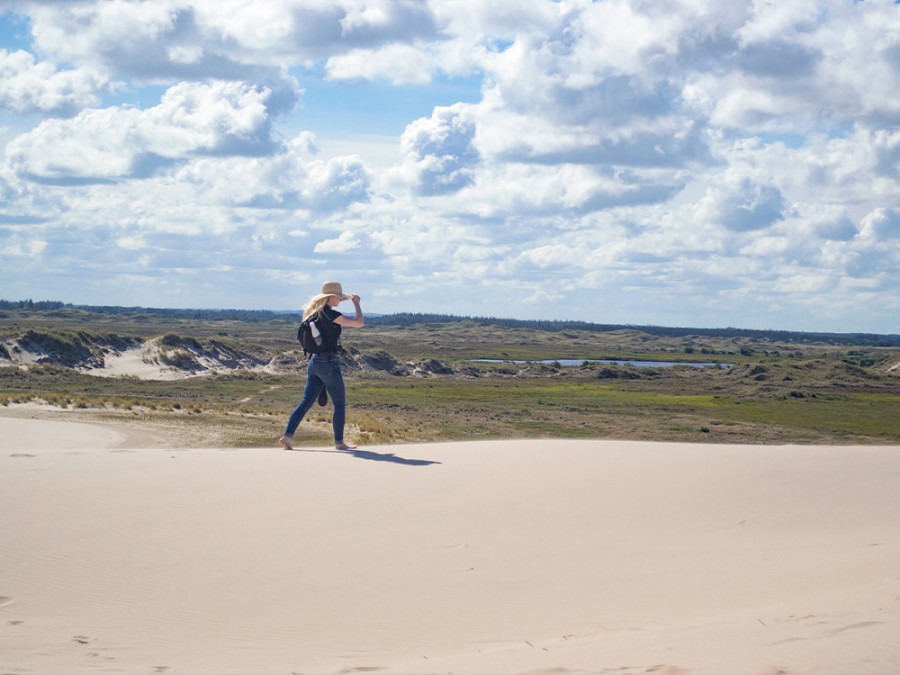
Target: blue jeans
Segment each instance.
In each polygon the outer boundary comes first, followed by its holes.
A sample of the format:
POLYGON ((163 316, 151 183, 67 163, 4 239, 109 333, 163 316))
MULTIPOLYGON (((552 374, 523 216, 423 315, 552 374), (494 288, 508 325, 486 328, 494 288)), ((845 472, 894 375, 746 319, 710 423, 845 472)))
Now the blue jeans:
POLYGON ((284 436, 291 438, 305 415, 316 402, 323 387, 326 389, 334 407, 333 416, 334 439, 336 444, 342 442, 345 422, 345 389, 342 375, 339 355, 334 353, 313 354, 309 362, 307 370, 307 379, 302 399, 292 413, 285 429, 284 436))

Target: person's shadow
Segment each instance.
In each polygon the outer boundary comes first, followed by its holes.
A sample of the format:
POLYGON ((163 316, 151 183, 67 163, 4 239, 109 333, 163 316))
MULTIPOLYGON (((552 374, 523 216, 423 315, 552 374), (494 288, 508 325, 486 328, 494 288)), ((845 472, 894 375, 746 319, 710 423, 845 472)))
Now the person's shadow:
POLYGON ((363 450, 358 448, 349 450, 334 450, 338 452, 351 455, 356 458, 373 461, 388 462, 411 466, 423 466, 441 463, 437 461, 417 459, 411 459, 400 457, 391 453, 379 453, 363 450))
POLYGON ((378 453, 357 448, 357 449, 340 450, 300 448, 293 448, 293 451, 310 452, 325 452, 339 454, 347 454, 359 459, 383 462, 387 462, 409 466, 424 466, 436 464, 441 464, 441 462, 431 460, 415 459, 400 457, 392 453, 378 453))

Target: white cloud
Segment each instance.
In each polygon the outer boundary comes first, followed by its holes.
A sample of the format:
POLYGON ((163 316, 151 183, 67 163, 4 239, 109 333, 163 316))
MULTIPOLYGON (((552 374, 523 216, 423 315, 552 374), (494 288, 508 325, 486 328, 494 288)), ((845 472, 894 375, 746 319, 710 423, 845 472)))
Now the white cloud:
POLYGON ((168 163, 198 154, 258 154, 271 148, 269 111, 266 104, 272 93, 268 88, 217 81, 209 84, 179 83, 165 93, 159 105, 144 111, 132 108, 115 107, 99 109, 88 108, 69 120, 46 120, 29 133, 21 135, 7 145, 7 162, 17 171, 38 180, 61 182, 88 180, 108 180, 134 176, 147 176, 168 163))
POLYGON ((780 189, 776 186, 756 183, 745 177, 736 184, 721 188, 712 188, 706 198, 709 204, 708 217, 711 221, 722 226, 726 229, 738 233, 767 228, 784 217, 785 201, 780 189))
POLYGON ((327 239, 320 242, 314 247, 314 253, 331 254, 338 254, 360 248, 361 244, 359 239, 353 232, 345 231, 338 237, 334 239, 327 239))
POLYGON ((352 202, 366 201, 369 196, 368 191, 371 179, 368 169, 358 157, 336 157, 324 162, 314 162, 310 164, 309 170, 310 184, 304 191, 308 206, 314 210, 331 211, 338 209, 352 202))
POLYGON ((82 108, 96 104, 101 94, 110 88, 109 83, 95 71, 85 68, 57 71, 49 62, 36 63, 32 54, 21 50, 10 52, 0 48, 0 108, 18 113, 43 112, 64 116, 73 114, 82 108))
POLYGON ((401 151, 405 154, 404 169, 407 179, 418 194, 441 194, 455 192, 473 183, 473 170, 479 161, 479 154, 473 144, 475 124, 467 119, 465 106, 457 105, 449 108, 436 108, 431 117, 417 120, 407 127, 401 138, 401 151))
POLYGON ((395 84, 403 84, 407 83, 422 84, 430 81, 434 60, 427 52, 416 46, 401 44, 392 44, 376 50, 359 49, 346 54, 333 57, 328 60, 327 67, 328 77, 335 80, 360 78, 372 80, 382 78, 388 79, 395 84))
POLYGON ((861 234, 862 237, 879 242, 895 239, 900 239, 900 209, 890 209, 878 208, 863 219, 861 234))
POLYGON ((115 1, 37 4, 29 8, 35 42, 42 52, 54 54, 62 61, 93 66, 147 80, 174 78, 240 78, 259 79, 264 72, 274 73, 286 63, 304 64, 358 48, 366 49, 375 44, 399 43, 436 35, 433 13, 427 2, 364 2, 360 0, 283 0, 261 3, 256 0, 156 0, 152 2, 115 1))
POLYGON ((556 303, 561 301, 565 298, 565 294, 561 292, 549 291, 545 289, 537 289, 529 296, 525 297, 522 301, 524 305, 545 305, 551 303, 556 303))
MULTIPOLYGON (((29 10, 35 44, 44 53, 54 54, 62 61, 92 66, 106 70, 153 76, 160 66, 169 62, 169 55, 179 55, 178 40, 191 41, 197 36, 189 3, 164 0, 157 2, 130 2, 122 0, 97 3, 59 3, 37 4, 29 10)), ((199 45, 193 45, 188 51, 195 51, 199 45)))
POLYGON ((39 257, 47 247, 48 242, 43 240, 37 239, 23 240, 16 237, 13 241, 0 245, 0 256, 11 258, 30 258, 39 257))

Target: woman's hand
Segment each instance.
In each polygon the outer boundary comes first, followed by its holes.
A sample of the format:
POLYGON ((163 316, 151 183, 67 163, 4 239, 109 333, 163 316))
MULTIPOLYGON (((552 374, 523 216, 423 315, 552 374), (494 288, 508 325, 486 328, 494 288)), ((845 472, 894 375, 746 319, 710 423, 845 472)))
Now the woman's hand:
POLYGON ((364 316, 360 304, 360 295, 352 294, 350 298, 354 305, 355 309, 355 317, 350 317, 342 315, 335 318, 335 322, 342 326, 358 328, 364 326, 364 316))

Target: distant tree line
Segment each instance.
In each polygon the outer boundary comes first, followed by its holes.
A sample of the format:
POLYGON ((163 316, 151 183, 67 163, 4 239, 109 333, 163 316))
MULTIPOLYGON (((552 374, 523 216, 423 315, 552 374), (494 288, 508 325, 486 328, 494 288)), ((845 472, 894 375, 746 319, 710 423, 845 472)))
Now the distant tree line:
POLYGON ((40 301, 36 302, 30 299, 27 300, 15 301, 0 300, 0 310, 26 309, 45 310, 53 310, 65 307, 64 303, 57 301, 40 301))
MULTIPOLYGON (((574 331, 605 332, 628 329, 663 337, 678 337, 699 336, 725 338, 743 337, 772 342, 820 343, 892 347, 900 347, 900 335, 892 334, 804 332, 777 330, 738 329, 733 327, 721 328, 672 327, 625 324, 602 324, 580 321, 521 320, 491 317, 477 317, 422 313, 398 313, 366 317, 367 324, 373 325, 406 327, 418 324, 440 324, 466 321, 511 328, 523 328, 551 332, 574 331)), ((0 310, 28 309, 37 311, 73 309, 102 314, 140 314, 171 319, 225 321, 264 322, 277 319, 288 320, 299 320, 300 314, 262 310, 213 309, 177 309, 107 306, 74 305, 57 301, 9 301, 0 299, 0 310)))
POLYGON ((139 314, 164 318, 190 320, 232 320, 250 322, 264 322, 279 318, 292 318, 300 315, 266 310, 206 309, 178 309, 112 306, 77 305, 55 301, 9 301, 0 299, 0 310, 26 309, 45 310, 75 309, 98 314, 120 315, 129 314, 139 314))
POLYGON ((726 338, 743 337, 775 342, 828 343, 839 345, 900 346, 900 335, 886 335, 863 333, 836 333, 743 329, 731 327, 722 328, 671 327, 625 324, 601 324, 578 321, 519 320, 490 317, 474 317, 432 314, 400 313, 367 319, 367 324, 409 326, 417 324, 471 321, 487 325, 555 332, 574 331, 605 332, 628 329, 663 337, 677 337, 700 336, 726 338))

